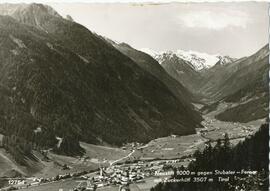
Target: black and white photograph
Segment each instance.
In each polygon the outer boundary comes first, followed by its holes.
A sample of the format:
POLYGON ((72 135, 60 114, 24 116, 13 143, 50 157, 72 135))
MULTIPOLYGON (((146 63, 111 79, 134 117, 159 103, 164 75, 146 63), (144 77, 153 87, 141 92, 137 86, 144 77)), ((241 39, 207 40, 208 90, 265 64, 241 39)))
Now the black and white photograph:
POLYGON ((269 1, 198 1, 98 0, 32 0, 0 0, 0 191, 18 190, 23 191, 265 191, 269 190, 269 8, 269 1))

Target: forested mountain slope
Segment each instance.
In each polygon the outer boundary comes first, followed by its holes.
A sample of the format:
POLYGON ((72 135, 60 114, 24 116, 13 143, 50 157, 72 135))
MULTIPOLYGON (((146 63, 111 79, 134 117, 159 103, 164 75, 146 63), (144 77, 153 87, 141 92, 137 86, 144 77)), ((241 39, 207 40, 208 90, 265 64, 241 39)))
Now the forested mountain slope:
POLYGON ((57 142, 56 137, 63 138, 62 153, 76 155, 76 151, 80 151, 79 140, 94 143, 107 143, 115 145, 133 141, 146 142, 157 137, 168 135, 172 133, 181 135, 195 133, 195 128, 200 126, 201 117, 198 112, 194 110, 184 97, 177 96, 159 79, 141 67, 131 59, 81 25, 63 18, 50 7, 39 4, 2 4, 0 8, 0 24, 0 65, 1 103, 0 114, 1 124, 0 128, 2 133, 7 136, 20 137, 21 141, 44 147, 53 147, 57 142))

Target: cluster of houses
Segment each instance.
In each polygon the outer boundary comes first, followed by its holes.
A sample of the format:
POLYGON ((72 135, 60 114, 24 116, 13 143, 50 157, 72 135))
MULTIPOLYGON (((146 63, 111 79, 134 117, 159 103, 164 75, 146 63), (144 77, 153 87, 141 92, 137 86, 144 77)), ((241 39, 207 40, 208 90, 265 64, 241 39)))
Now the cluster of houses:
POLYGON ((143 146, 143 144, 141 143, 135 142, 131 142, 133 143, 127 143, 122 146, 121 149, 126 150, 138 149, 139 148, 143 146))
POLYGON ((80 183, 73 191, 90 190, 95 190, 98 188, 108 186, 119 186, 119 188, 124 188, 121 190, 128 190, 129 184, 134 183, 145 183, 145 178, 156 175, 156 172, 162 172, 168 166, 180 162, 178 158, 177 160, 167 160, 147 162, 140 161, 136 163, 128 164, 115 165, 105 168, 100 168, 100 170, 95 176, 85 175, 80 177, 85 180, 84 186, 80 183))
POLYGON ((135 163, 113 165, 106 168, 105 167, 101 167, 99 172, 94 173, 85 171, 81 172, 70 173, 60 174, 56 176, 48 178, 39 178, 33 177, 24 179, 23 184, 17 185, 16 189, 24 188, 41 185, 41 184, 58 181, 70 178, 76 178, 81 183, 77 187, 72 190, 75 191, 94 191, 98 188, 109 186, 118 186, 120 190, 129 190, 129 185, 133 183, 144 183, 146 177, 156 176, 157 172, 162 172, 166 171, 167 167, 168 167, 181 162, 181 159, 174 160, 166 160, 150 161, 146 162, 142 161, 139 161, 135 163))
MULTIPOLYGON (((180 159, 175 160, 169 160, 147 161, 138 161, 134 163, 128 163, 111 165, 108 167, 99 168, 101 170, 94 175, 93 171, 88 173, 87 171, 71 173, 60 174, 56 176, 48 178, 37 178, 35 177, 31 178, 27 178, 22 185, 17 185, 17 188, 24 188, 41 185, 45 183, 54 182, 70 178, 73 178, 84 183, 79 185, 72 190, 77 191, 83 191, 81 190, 89 191, 93 191, 99 188, 107 186, 116 186, 124 190, 129 190, 129 185, 135 183, 144 183, 147 177, 155 176, 157 172, 162 172, 166 167, 171 166, 184 160, 180 159)), ((124 146, 128 149, 142 147, 142 145, 138 143, 132 143, 124 146)), ((172 135, 173 139, 177 136, 172 135)))
MULTIPOLYGON (((138 164, 137 163, 135 164, 123 165, 119 165, 111 166, 107 168, 100 168, 100 172, 95 176, 94 177, 85 175, 81 177, 86 180, 87 183, 86 190, 96 190, 93 188, 98 188, 111 185, 117 185, 121 186, 123 185, 127 186, 131 183, 137 183, 144 182, 144 180, 143 180, 146 176, 150 176, 150 172, 147 172, 142 163, 138 164)), ((80 190, 80 187, 84 187, 80 185, 78 187, 73 190, 80 190)))

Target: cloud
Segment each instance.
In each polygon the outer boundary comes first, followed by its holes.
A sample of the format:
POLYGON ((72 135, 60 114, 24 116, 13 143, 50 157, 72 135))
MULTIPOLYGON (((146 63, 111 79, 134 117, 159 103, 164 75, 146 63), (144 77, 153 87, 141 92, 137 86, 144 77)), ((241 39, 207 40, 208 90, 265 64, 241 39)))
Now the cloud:
POLYGON ((198 11, 194 12, 189 12, 178 17, 180 19, 181 23, 185 25, 186 27, 195 28, 206 28, 214 30, 221 30, 227 27, 237 27, 246 28, 246 27, 249 22, 249 18, 247 14, 245 12, 237 11, 218 12, 216 11, 198 11))

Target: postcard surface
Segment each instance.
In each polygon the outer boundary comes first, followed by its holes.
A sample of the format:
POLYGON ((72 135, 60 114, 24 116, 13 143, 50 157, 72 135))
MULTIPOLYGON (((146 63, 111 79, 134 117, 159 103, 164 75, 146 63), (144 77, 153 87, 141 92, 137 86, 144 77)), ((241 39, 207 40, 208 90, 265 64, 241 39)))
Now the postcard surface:
POLYGON ((269 27, 268 2, 156 2, 146 1, 116 2, 104 0, 100 2, 88 1, 65 1, 31 2, 21 1, 0 3, 0 191, 16 190, 29 191, 80 191, 87 190, 110 191, 266 191, 269 187, 269 129, 268 125, 269 107, 269 27))

